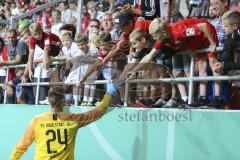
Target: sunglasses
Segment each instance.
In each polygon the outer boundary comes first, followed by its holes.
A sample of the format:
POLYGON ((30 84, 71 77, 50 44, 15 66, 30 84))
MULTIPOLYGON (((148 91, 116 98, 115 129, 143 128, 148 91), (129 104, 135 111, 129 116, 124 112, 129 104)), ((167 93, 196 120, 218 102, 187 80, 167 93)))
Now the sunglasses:
POLYGON ((91 28, 95 28, 99 29, 99 26, 95 25, 90 25, 91 28))

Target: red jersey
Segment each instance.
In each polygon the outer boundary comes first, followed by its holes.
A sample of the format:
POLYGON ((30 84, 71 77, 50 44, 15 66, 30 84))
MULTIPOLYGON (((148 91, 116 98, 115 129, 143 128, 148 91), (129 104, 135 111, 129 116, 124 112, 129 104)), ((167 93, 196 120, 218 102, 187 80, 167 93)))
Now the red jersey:
MULTIPOLYGON (((1 54, 3 61, 7 61, 11 59, 10 58, 8 55, 7 47, 5 44, 2 50, 2 56, 1 54)), ((14 72, 13 68, 10 68, 8 78, 8 80, 12 80, 14 76, 14 72)))
POLYGON ((83 16, 82 19, 82 26, 81 33, 87 33, 87 29, 90 21, 90 17, 88 16, 83 16))
POLYGON ((141 29, 148 33, 149 35, 149 28, 151 21, 152 20, 138 20, 135 22, 134 29, 141 29))
MULTIPOLYGON (((141 29, 145 31, 145 32, 149 34, 149 29, 150 23, 153 21, 149 20, 137 20, 134 25, 134 29, 141 29)), ((123 37, 122 35, 121 40, 129 40, 129 35, 125 34, 123 34, 123 37)), ((159 49, 157 48, 155 47, 159 47, 159 43, 157 42, 155 42, 154 47, 155 49, 159 49)))
POLYGON ((44 13, 43 15, 43 12, 41 16, 40 14, 37 18, 37 24, 38 22, 41 26, 44 32, 45 31, 50 31, 52 26, 51 23, 51 17, 48 13, 44 13))
POLYGON ((204 23, 206 23, 209 30, 216 44, 218 44, 217 34, 214 26, 204 19, 193 18, 189 18, 184 20, 183 20, 170 24, 170 31, 172 34, 172 39, 169 41, 164 41, 161 43, 155 43, 155 44, 154 48, 158 49, 165 45, 169 45, 174 48, 177 49, 195 50, 202 49, 209 47, 210 43, 207 37, 205 36, 203 32, 198 29, 197 24, 204 23))
POLYGON ((36 44, 37 45, 42 49, 44 49, 45 46, 50 48, 49 56, 57 56, 59 53, 61 49, 61 45, 62 45, 61 41, 58 36, 57 36, 54 34, 46 32, 43 32, 43 36, 42 40, 36 40, 32 35, 30 38, 29 43, 30 49, 35 49, 36 44))
MULTIPOLYGON (((134 29, 141 29, 148 33, 149 35, 149 26, 151 22, 150 20, 137 20, 134 24, 134 29)), ((121 38, 121 40, 129 40, 129 35, 127 34, 123 34, 121 38)))
POLYGON ((101 61, 102 60, 107 56, 109 52, 107 52, 101 49, 99 49, 98 57, 101 61))

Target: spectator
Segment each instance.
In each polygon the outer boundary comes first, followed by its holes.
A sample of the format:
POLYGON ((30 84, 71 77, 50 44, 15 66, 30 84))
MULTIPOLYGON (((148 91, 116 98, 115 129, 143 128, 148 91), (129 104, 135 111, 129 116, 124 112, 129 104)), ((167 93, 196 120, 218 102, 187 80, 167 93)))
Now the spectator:
POLYGON ((11 65, 22 64, 26 64, 28 59, 29 51, 26 43, 23 41, 19 39, 17 39, 17 33, 16 29, 9 29, 7 32, 7 44, 8 54, 10 58, 10 61, 6 61, 2 64, 0 65, 11 65))
POLYGON ((102 18, 101 21, 101 25, 103 29, 104 32, 108 32, 109 33, 110 31, 110 34, 113 28, 113 26, 112 15, 110 13, 106 13, 102 18))
POLYGON ((216 17, 212 22, 212 23, 215 27, 218 35, 219 45, 219 46, 223 46, 224 43, 227 37, 226 38, 225 33, 224 31, 222 22, 221 17, 225 12, 229 10, 229 0, 210 0, 210 6, 214 8, 216 16, 216 17))
POLYGON ((47 11, 46 9, 45 11, 41 11, 40 14, 37 15, 37 18, 36 23, 39 23, 40 24, 43 31, 44 32, 50 32, 51 30, 51 17, 50 15, 47 11))
MULTIPOLYGON (((240 69, 239 61, 238 61, 240 57, 239 54, 239 37, 240 17, 240 13, 237 11, 228 11, 223 14, 222 18, 224 31, 225 31, 226 35, 228 35, 228 39, 225 41, 224 45, 223 52, 219 54, 218 61, 214 66, 214 70, 218 75, 223 74, 227 74, 232 70, 233 74, 237 72, 235 71, 240 69)), ((224 105, 226 104, 220 96, 215 94, 213 101, 208 105, 214 108, 224 109, 224 105)), ((217 83, 214 85, 218 85, 217 83)))
POLYGON ((96 19, 91 19, 88 27, 88 38, 90 43, 90 47, 96 48, 96 39, 99 34, 100 30, 100 21, 96 19))
POLYGON ((122 32, 119 28, 119 27, 116 26, 114 20, 117 19, 115 18, 119 16, 121 12, 119 11, 121 10, 115 9, 117 10, 113 11, 112 15, 113 27, 112 31, 110 32, 111 36, 111 39, 114 41, 119 41, 121 38, 122 32))
MULTIPOLYGON (((130 71, 139 63, 144 56, 150 52, 150 36, 146 32, 141 29, 136 29, 132 31, 132 32, 129 36, 130 41, 131 45, 130 49, 132 57, 132 59, 127 66, 125 66, 124 70, 121 74, 119 78, 121 79, 125 79, 126 73, 130 71)), ((145 78, 157 78, 161 77, 161 78, 166 76, 166 68, 163 68, 156 65, 155 62, 151 62, 143 69, 145 73, 145 78)), ((156 85, 151 85, 150 94, 149 98, 146 97, 147 93, 143 93, 145 94, 143 99, 140 99, 136 101, 137 105, 139 105, 142 107, 147 107, 151 106, 147 104, 152 104, 155 102, 156 94, 156 85)), ((162 93, 160 100, 166 102, 169 98, 168 92, 169 86, 165 83, 160 83, 160 93, 162 93)), ((145 92, 148 91, 145 87, 147 86, 144 86, 145 90, 145 92)), ((157 107, 157 105, 153 106, 151 107, 157 107)))
POLYGON ((20 10, 20 6, 19 2, 15 3, 12 3, 12 7, 11 14, 12 16, 16 16, 20 14, 19 8, 20 10))
MULTIPOLYGON (((221 47, 223 46, 227 38, 227 36, 225 33, 223 26, 222 20, 222 16, 225 12, 229 10, 230 0, 210 0, 210 6, 214 8, 217 17, 213 20, 211 21, 213 25, 214 25, 217 32, 219 43, 218 45, 221 47)), ((230 87, 228 82, 220 81, 214 81, 212 84, 213 88, 212 86, 213 93, 212 94, 212 99, 210 103, 209 102, 208 107, 214 108, 221 107, 219 108, 224 108, 223 105, 219 106, 217 105, 220 104, 225 103, 225 104, 229 102, 230 94, 229 87, 230 87)), ((218 76, 219 74, 214 72, 213 67, 214 69, 214 65, 216 62, 216 60, 212 62, 210 61, 209 61, 211 69, 212 68, 214 77, 215 76, 218 76)))
POLYGON ((77 8, 77 2, 75 0, 71 1, 70 1, 69 5, 71 6, 69 7, 71 11, 72 14, 71 15, 70 21, 68 21, 72 24, 76 25, 78 13, 77 14, 77 10, 78 6, 77 8))
MULTIPOLYGON (((64 31, 66 32, 62 32, 60 36, 60 40, 61 40, 63 45, 62 49, 63 55, 62 59, 64 60, 68 60, 67 59, 75 57, 80 55, 80 51, 76 43, 74 41, 73 43, 72 35, 71 31, 64 31)), ((58 58, 59 60, 59 57, 58 58)))
MULTIPOLYGON (((28 63, 27 62, 29 51, 26 43, 21 40, 18 40, 17 37, 17 32, 15 29, 11 29, 7 31, 7 49, 8 57, 11 59, 4 61, 0 62, 0 67, 2 66, 9 65, 24 64, 28 63)), ((15 101, 13 95, 12 97, 8 96, 7 99, 7 103, 13 104, 15 101)), ((13 90, 12 92, 14 92, 13 90)))
POLYGON ((61 35, 61 32, 66 31, 71 31, 72 35, 72 39, 76 38, 75 37, 76 31, 76 27, 72 24, 65 24, 61 27, 60 27, 59 31, 61 35))
POLYGON ((30 28, 31 35, 29 43, 30 52, 28 62, 29 72, 29 78, 31 79, 33 75, 32 71, 33 59, 35 49, 36 45, 40 47, 40 48, 44 50, 43 63, 43 67, 47 69, 50 65, 52 60, 51 61, 51 57, 54 57, 58 55, 61 49, 61 42, 58 36, 55 35, 51 33, 43 32, 42 28, 41 28, 40 24, 36 23, 32 23, 34 24, 31 24, 29 28, 30 28))
MULTIPOLYGON (((165 19, 166 22, 176 22, 188 16, 189 12, 189 11, 187 7, 187 2, 185 1, 173 0, 175 1, 160 1, 161 15, 161 17, 165 19), (170 19, 169 15, 172 15, 172 18, 170 19), (164 13, 161 11, 165 11, 164 13)), ((173 55, 170 59, 167 57, 159 57, 157 61, 158 64, 162 65, 166 65, 170 68, 172 69, 172 76, 175 77, 182 77, 187 76, 189 75, 190 65, 190 59, 189 55, 187 53, 183 54, 177 54, 173 55)), ((152 106, 160 108, 160 107, 165 108, 176 108, 180 106, 178 105, 186 104, 188 99, 187 94, 187 90, 184 82, 178 82, 176 83, 172 83, 171 97, 169 100, 165 98, 161 98, 157 101, 152 106), (178 90, 180 94, 180 98, 178 95, 178 90)), ((169 93, 169 90, 168 92, 165 93, 169 93)))
POLYGON ((59 3, 59 8, 61 12, 61 21, 66 24, 69 24, 72 16, 72 12, 71 11, 68 7, 68 3, 65 1, 63 1, 59 3))
MULTIPOLYGON (((102 61, 108 54, 110 50, 114 44, 111 40, 111 35, 109 33, 103 32, 97 38, 97 44, 99 49, 98 56, 98 60, 91 66, 88 69, 85 73, 81 78, 80 83, 81 83, 85 82, 90 75, 96 71, 96 67, 100 61, 102 61)), ((112 75, 111 68, 112 64, 113 63, 109 62, 105 65, 104 65, 102 69, 103 73, 103 77, 108 80, 110 80, 112 79, 112 75)))
POLYGON ((226 41, 224 45, 223 52, 219 55, 218 60, 218 61, 214 66, 215 71, 220 74, 226 74, 230 71, 233 71, 236 75, 236 70, 240 70, 240 51, 240 25, 240 13, 236 11, 226 11, 222 17, 224 28, 226 35, 228 35, 228 39, 226 41))
POLYGON ((58 10, 53 10, 52 13, 52 23, 51 27, 52 25, 51 29, 51 33, 52 33, 58 36, 60 35, 59 29, 63 26, 64 23, 61 21, 61 12, 58 10))
MULTIPOLYGON (((35 104, 33 91, 32 86, 21 86, 17 85, 20 84, 22 80, 23 77, 24 79, 24 69, 20 68, 18 68, 14 71, 16 72, 16 76, 12 81, 8 81, 7 84, 7 91, 9 96, 14 96, 14 95, 11 90, 11 87, 15 86, 16 90, 16 96, 18 105, 19 104, 35 104)), ((29 80, 28 82, 30 82, 29 80)))
POLYGON ((87 30, 90 20, 90 14, 88 13, 88 9, 86 5, 84 5, 83 8, 83 13, 82 22, 82 26, 81 33, 87 34, 87 30))
MULTIPOLYGON (((94 63, 96 61, 96 57, 93 54, 94 54, 94 50, 92 54, 92 52, 92 51, 88 45, 88 40, 87 36, 80 34, 76 36, 75 40, 79 48, 80 52, 80 56, 77 57, 72 59, 71 61, 76 63, 75 64, 73 64, 72 72, 74 69, 75 75, 76 76, 77 67, 79 68, 81 77, 78 78, 80 78, 85 74, 90 65, 94 63)), ((84 85, 83 92, 83 100, 81 104, 81 106, 93 106, 94 103, 93 100, 95 93, 96 85, 84 85)), ((91 78, 93 81, 97 79, 96 71, 91 78)), ((75 98, 75 102, 77 100, 79 101, 81 97, 78 97, 78 99, 75 98)))
POLYGON ((104 13, 100 11, 98 6, 97 2, 91 1, 90 0, 87 4, 88 9, 91 19, 96 19, 100 21, 101 21, 102 17, 103 17, 104 13))

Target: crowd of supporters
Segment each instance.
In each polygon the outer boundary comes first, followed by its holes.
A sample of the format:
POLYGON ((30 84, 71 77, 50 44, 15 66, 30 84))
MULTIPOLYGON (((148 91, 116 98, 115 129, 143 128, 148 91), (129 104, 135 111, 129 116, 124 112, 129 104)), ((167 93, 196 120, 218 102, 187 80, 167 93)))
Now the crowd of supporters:
MULTIPOLYGON (((19 103, 34 104, 36 95, 36 86, 20 86, 19 83, 37 82, 40 77, 40 82, 64 82, 63 86, 68 104, 77 104, 83 106, 93 106, 101 97, 107 87, 103 85, 87 84, 96 80, 114 80, 119 79, 126 81, 133 79, 143 79, 175 77, 187 77, 190 73, 190 57, 194 55, 195 63, 195 76, 203 77, 207 76, 238 75, 240 68, 240 1, 236 0, 110 0, 84 1, 82 9, 82 27, 80 33, 76 33, 78 13, 78 0, 64 0, 54 6, 22 19, 12 26, 0 23, 0 104, 4 99, 4 91, 7 91, 7 104, 19 103), (6 65, 28 64, 23 68, 11 69, 7 78, 6 65), (207 49, 207 53, 195 53, 200 49, 207 49), (222 51, 216 53, 216 47, 223 47, 222 51), (80 82, 80 85, 70 85, 71 82, 80 82), (57 65, 52 65, 53 61, 62 62, 57 65)), ((170 83, 160 82, 152 84, 130 84, 128 102, 129 106, 138 107, 167 108, 173 108, 186 106, 188 99, 188 83, 182 82, 174 82, 170 83)), ((219 109, 236 108, 234 105, 239 81, 202 81, 194 83, 194 92, 193 103, 187 106, 192 108, 202 106, 219 109)), ((50 1, 46 0, 1 0, 0 5, 0 20, 6 20, 26 13, 50 1)), ((39 90, 39 104, 48 104, 47 94, 50 86, 41 86, 39 90)), ((119 92, 119 98, 115 105, 123 105, 124 97, 124 87, 119 92)))

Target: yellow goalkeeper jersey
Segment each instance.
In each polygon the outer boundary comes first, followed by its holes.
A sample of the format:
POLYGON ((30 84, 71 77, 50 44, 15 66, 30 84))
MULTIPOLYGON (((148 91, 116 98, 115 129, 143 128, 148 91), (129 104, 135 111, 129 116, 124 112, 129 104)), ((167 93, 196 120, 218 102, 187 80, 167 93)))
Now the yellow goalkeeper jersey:
POLYGON ((24 134, 24 135, 15 147, 10 157, 10 160, 20 159, 21 157, 27 150, 33 141, 35 141, 35 155, 34 160, 47 160, 51 159, 64 160, 74 160, 74 154, 75 140, 78 129, 102 117, 106 111, 111 100, 111 95, 105 94, 103 99, 99 106, 92 110, 84 113, 75 114, 71 113, 63 113, 63 112, 55 114, 48 112, 42 114, 35 117, 30 123, 24 134))

